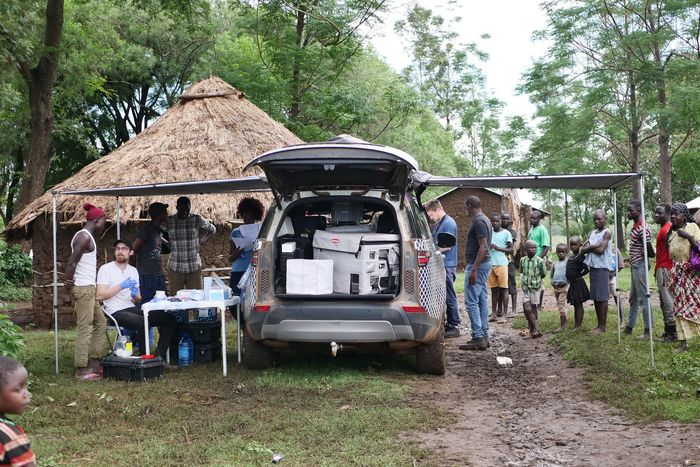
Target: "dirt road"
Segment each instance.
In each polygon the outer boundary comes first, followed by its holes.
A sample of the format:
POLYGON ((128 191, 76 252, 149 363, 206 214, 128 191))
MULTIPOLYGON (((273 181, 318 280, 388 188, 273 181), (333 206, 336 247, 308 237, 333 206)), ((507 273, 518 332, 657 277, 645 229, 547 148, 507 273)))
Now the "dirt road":
POLYGON ((419 384, 421 394, 456 415, 456 424, 418 435, 422 445, 435 454, 427 462, 432 465, 526 466, 655 466, 700 465, 700 426, 671 423, 636 424, 605 404, 587 399, 582 370, 570 367, 547 341, 547 337, 538 340, 522 339, 509 324, 493 326, 491 349, 481 352, 460 351, 456 346, 468 340, 467 336, 447 341, 448 370, 444 379, 431 379, 419 384), (511 357, 513 365, 498 365, 496 356, 511 357))

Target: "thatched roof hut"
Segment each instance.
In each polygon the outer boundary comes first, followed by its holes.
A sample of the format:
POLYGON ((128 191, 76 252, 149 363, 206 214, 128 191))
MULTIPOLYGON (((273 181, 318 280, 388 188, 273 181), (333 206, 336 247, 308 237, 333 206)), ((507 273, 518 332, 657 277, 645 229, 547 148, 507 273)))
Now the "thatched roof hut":
MULTIPOLYGON (((84 189, 127 186, 149 183, 163 183, 240 177, 245 163, 263 152, 283 146, 302 143, 300 139, 245 98, 244 94, 218 78, 213 77, 195 84, 183 95, 178 103, 168 110, 150 127, 108 155, 90 164, 57 186, 53 190, 84 189)), ((47 192, 19 212, 8 224, 4 233, 9 240, 31 239, 34 255, 34 312, 36 324, 49 325, 51 305, 52 237, 51 230, 52 194, 47 192)), ((191 196, 192 212, 200 214, 217 225, 217 235, 201 251, 204 267, 225 267, 229 232, 236 219, 235 211, 239 201, 246 193, 191 196)), ((110 222, 115 220, 115 198, 59 195, 57 199, 59 272, 70 253, 70 240, 84 219, 83 203, 90 201, 104 208, 110 222)), ((147 220, 147 207, 151 202, 160 201, 169 204, 173 212, 177 196, 167 197, 120 197, 119 219, 122 225, 121 236, 133 239, 142 222, 147 220)), ((99 241, 99 263, 110 260, 111 244, 116 235, 114 228, 109 228, 99 241)), ((273 197, 264 192, 253 194, 267 206, 273 197)), ((60 321, 68 321, 72 310, 64 309, 60 321)))
MULTIPOLYGON (((153 125, 106 156, 90 164, 68 179, 55 186, 53 190, 83 189, 137 185, 152 182, 163 183, 240 177, 245 164, 254 157, 271 149, 304 142, 245 98, 244 94, 217 77, 213 77, 192 85, 178 103, 162 115, 153 125)), ((203 195, 192 198, 192 209, 216 223, 224 223, 234 219, 237 201, 246 194, 203 195)), ((7 225, 5 233, 9 239, 29 238, 32 234, 31 226, 34 219, 51 214, 51 193, 47 192, 19 212, 7 225)), ((60 221, 82 221, 84 213, 81 207, 84 202, 90 201, 106 209, 110 221, 114 219, 114 202, 113 198, 97 197, 91 199, 75 196, 58 196, 57 209, 60 221)), ((135 197, 120 199, 120 219, 122 223, 146 217, 145 209, 154 199, 135 197)), ((174 206, 175 197, 171 199, 156 199, 174 206)))

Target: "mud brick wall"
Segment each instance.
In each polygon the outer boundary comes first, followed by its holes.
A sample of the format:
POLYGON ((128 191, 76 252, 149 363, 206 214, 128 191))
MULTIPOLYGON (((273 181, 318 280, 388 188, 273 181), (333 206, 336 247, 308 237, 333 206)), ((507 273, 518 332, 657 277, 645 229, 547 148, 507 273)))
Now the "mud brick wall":
POLYGON ((466 212, 464 206, 466 198, 473 195, 477 196, 481 200, 483 213, 490 217, 492 213, 499 213, 518 209, 517 212, 511 212, 514 226, 520 234, 520 239, 527 235, 529 227, 530 206, 524 205, 516 206, 507 199, 499 194, 485 189, 457 188, 444 194, 438 198, 447 214, 454 218, 457 224, 459 237, 458 246, 458 270, 463 271, 466 265, 465 256, 465 247, 466 237, 471 221, 466 212))
MULTIPOLYGON (((33 271, 33 323, 40 327, 48 327, 53 325, 53 290, 51 286, 53 277, 52 225, 50 219, 38 218, 32 224, 33 271)), ((230 233, 235 224, 217 225, 217 233, 202 248, 200 252, 203 268, 231 266, 227 259, 230 233)), ((74 235, 82 226, 78 224, 60 224, 57 233, 58 254, 57 259, 59 276, 58 281, 61 285, 65 265, 70 256, 70 242, 74 235)), ((113 243, 116 239, 116 226, 110 225, 101 237, 96 239, 98 248, 97 255, 98 268, 106 262, 113 260, 113 243)), ((73 309, 62 305, 59 295, 59 327, 69 327, 75 324, 73 309)), ((121 237, 134 241, 139 228, 143 226, 144 222, 130 222, 121 226, 121 237)), ((164 258, 164 270, 167 259, 167 254, 164 258)), ((219 275, 228 276, 227 272, 219 275)), ((59 287, 60 295, 63 287, 59 287)))

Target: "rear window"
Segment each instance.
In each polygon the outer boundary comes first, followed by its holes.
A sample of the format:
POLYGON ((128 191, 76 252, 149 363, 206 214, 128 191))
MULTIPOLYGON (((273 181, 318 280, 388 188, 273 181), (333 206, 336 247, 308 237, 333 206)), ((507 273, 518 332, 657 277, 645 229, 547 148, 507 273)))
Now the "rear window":
POLYGON ((411 221, 412 233, 415 238, 432 239, 432 233, 425 213, 415 200, 412 195, 406 195, 406 203, 408 206, 409 217, 411 221))

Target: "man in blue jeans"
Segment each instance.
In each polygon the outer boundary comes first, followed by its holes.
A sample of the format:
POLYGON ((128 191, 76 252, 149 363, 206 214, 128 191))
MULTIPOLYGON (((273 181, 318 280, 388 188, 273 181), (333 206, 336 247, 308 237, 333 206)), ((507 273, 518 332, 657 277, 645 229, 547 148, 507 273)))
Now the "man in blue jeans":
POLYGON ((644 220, 641 213, 641 204, 639 200, 634 199, 629 202, 627 207, 628 219, 634 221, 634 225, 630 232, 630 241, 629 246, 631 278, 632 278, 629 301, 630 309, 627 324, 624 330, 624 334, 632 334, 633 329, 636 324, 639 312, 641 308, 644 324, 644 333, 640 338, 649 339, 650 319, 648 308, 649 300, 647 293, 647 276, 648 272, 645 266, 644 258, 645 238, 648 258, 653 258, 655 254, 652 246, 650 229, 644 220))
POLYGON ((491 264, 489 250, 492 240, 492 229, 491 222, 482 212, 480 199, 475 196, 469 196, 465 203, 465 209, 472 221, 467 236, 465 255, 466 259, 465 282, 464 290, 467 312, 470 319, 472 339, 468 343, 458 346, 462 350, 483 350, 489 347, 488 334, 488 320, 489 316, 487 278, 491 270, 491 264))
POLYGON ((457 298, 454 288, 454 281, 456 276, 457 258, 457 238, 458 230, 457 225, 453 218, 446 214, 439 200, 434 199, 427 202, 424 206, 428 217, 433 225, 433 241, 437 246, 439 233, 448 233, 455 237, 455 245, 452 247, 437 247, 440 252, 444 255, 444 264, 446 272, 446 312, 445 337, 452 338, 460 336, 459 326, 460 322, 459 309, 457 298))

